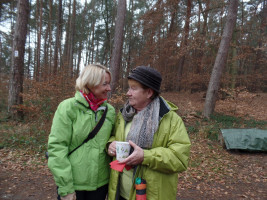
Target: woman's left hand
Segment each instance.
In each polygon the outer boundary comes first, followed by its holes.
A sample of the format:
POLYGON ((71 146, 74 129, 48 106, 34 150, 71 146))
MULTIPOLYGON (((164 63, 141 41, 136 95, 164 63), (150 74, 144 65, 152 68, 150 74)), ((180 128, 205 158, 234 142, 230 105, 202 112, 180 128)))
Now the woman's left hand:
POLYGON ((120 162, 118 163, 125 163, 130 166, 135 165, 141 164, 143 162, 144 158, 144 152, 142 148, 141 148, 131 141, 129 141, 129 143, 134 149, 133 153, 128 157, 127 158, 120 162))
POLYGON ((108 148, 108 154, 111 156, 116 156, 116 141, 114 141, 111 143, 110 144, 108 148))

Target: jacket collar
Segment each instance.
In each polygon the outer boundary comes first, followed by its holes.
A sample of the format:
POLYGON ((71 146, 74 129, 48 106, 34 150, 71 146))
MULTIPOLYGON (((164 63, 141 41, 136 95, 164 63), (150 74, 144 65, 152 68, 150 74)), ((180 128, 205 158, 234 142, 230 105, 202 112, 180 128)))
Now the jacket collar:
POLYGON ((169 106, 165 100, 161 97, 159 97, 160 101, 160 107, 159 114, 160 118, 161 118, 171 110, 169 106))

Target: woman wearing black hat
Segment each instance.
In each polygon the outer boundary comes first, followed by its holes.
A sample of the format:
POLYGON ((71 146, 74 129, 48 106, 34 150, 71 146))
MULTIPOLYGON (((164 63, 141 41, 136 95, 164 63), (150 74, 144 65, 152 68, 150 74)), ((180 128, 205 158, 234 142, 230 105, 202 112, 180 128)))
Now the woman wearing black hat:
POLYGON ((147 199, 151 200, 155 199, 176 199, 178 179, 178 173, 183 171, 187 168, 190 149, 191 144, 182 120, 175 112, 178 108, 173 104, 165 100, 159 95, 160 91, 160 87, 162 79, 160 73, 151 67, 140 66, 131 71, 128 77, 129 89, 127 93, 128 100, 124 106, 118 114, 113 135, 110 139, 110 144, 108 148, 108 154, 116 159, 116 141, 128 141, 134 151, 126 159, 118 164, 126 166, 121 173, 112 169, 110 178, 108 195, 110 200, 121 199, 147 199), (136 190, 135 184, 140 184, 140 180, 146 184, 146 189, 136 190), (131 166, 130 171, 127 166, 131 166))

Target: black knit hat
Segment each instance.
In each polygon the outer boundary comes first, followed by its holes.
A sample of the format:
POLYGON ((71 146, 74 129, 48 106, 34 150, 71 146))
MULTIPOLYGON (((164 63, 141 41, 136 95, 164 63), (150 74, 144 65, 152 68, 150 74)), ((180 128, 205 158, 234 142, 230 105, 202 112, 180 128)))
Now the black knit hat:
POLYGON ((139 66, 132 70, 131 69, 130 75, 129 73, 128 79, 133 79, 150 88, 154 90, 155 92, 160 93, 160 89, 162 78, 160 73, 156 70, 150 67, 144 66, 139 66))

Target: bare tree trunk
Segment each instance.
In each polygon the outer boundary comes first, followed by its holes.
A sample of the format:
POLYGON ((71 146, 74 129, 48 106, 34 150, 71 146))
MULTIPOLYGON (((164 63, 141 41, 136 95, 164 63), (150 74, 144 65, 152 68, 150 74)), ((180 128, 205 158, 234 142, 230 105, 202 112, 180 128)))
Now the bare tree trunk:
MULTIPOLYGON (((105 0, 105 11, 106 15, 103 14, 103 18, 105 22, 105 27, 106 35, 104 43, 105 50, 104 51, 102 59, 104 61, 105 59, 107 63, 108 59, 108 57, 111 56, 107 54, 111 53, 110 40, 110 36, 109 19, 112 17, 110 16, 109 15, 108 8, 108 4, 107 2, 109 1, 105 0)), ((102 64, 106 65, 105 63, 102 64)), ((103 7, 103 2, 102 5, 103 7)))
MULTIPOLYGON (((96 17, 92 16, 90 19, 91 25, 90 32, 88 36, 87 47, 86 56, 86 60, 85 64, 93 63, 94 57, 94 52, 95 44, 94 46, 95 41, 95 37, 94 39, 95 33, 95 29, 96 17)), ((96 9, 96 1, 91 1, 91 7, 92 11, 90 12, 94 13, 96 9)))
MULTIPOLYGON (((130 0, 129 3, 129 9, 130 15, 128 24, 127 28, 128 26, 127 34, 128 32, 128 52, 126 60, 126 70, 123 70, 126 72, 123 72, 122 76, 127 76, 129 73, 131 69, 132 58, 131 57, 133 44, 134 42, 132 38, 133 38, 133 28, 134 4, 133 0, 130 0)), ((125 91, 128 83, 126 82, 128 81, 127 79, 123 79, 122 84, 122 90, 125 91)))
POLYGON ((51 24, 52 18, 52 14, 53 8, 52 10, 53 0, 49 0, 49 20, 48 24, 49 34, 48 32, 49 36, 48 42, 49 46, 49 51, 48 66, 48 75, 50 76, 48 76, 49 78, 52 73, 52 28, 51 24))
POLYGON ((49 30, 49 24, 46 28, 44 39, 44 55, 43 70, 43 76, 44 80, 46 80, 48 76, 47 77, 48 73, 48 58, 49 50, 49 46, 48 42, 49 42, 48 38, 49 30))
MULTIPOLYGON (((4 65, 2 57, 2 47, 1 36, 0 39, 0 59, 1 57, 0 62, 0 81, 2 84, 2 68, 4 65)), ((1 9, 0 11, 1 13, 1 9)), ((1 15, 0 17, 1 19, 1 15)))
POLYGON ((264 0, 263 5, 262 11, 260 13, 261 24, 260 25, 260 37, 258 37, 258 47, 256 51, 256 57, 254 69, 255 72, 260 69, 260 66, 264 66, 264 59, 262 58, 266 57, 263 55, 265 54, 263 50, 262 50, 264 38, 264 34, 266 34, 267 24, 267 1, 265 0, 264 0))
POLYGON ((204 59, 205 44, 206 40, 207 26, 208 10, 210 9, 209 7, 210 1, 208 0, 206 2, 206 7, 204 11, 203 12, 202 2, 199 0, 198 0, 199 8, 201 13, 202 13, 204 21, 203 24, 202 30, 201 31, 199 26, 200 37, 199 35, 197 39, 198 40, 199 48, 201 50, 197 50, 197 62, 196 71, 198 74, 201 73, 204 59))
POLYGON ((23 103, 23 99, 21 95, 19 94, 23 92, 24 65, 24 58, 26 38, 27 32, 27 28, 29 13, 29 1, 27 0, 18 0, 17 5, 17 17, 13 41, 12 54, 12 59, 9 90, 8 103, 8 111, 13 119, 22 119, 23 117, 23 112, 13 106, 19 105, 23 103))
POLYGON ((177 64, 174 63, 171 58, 177 56, 177 44, 172 41, 177 40, 177 34, 178 24, 177 19, 178 19, 177 15, 178 15, 179 4, 180 0, 174 0, 176 1, 171 1, 170 6, 169 4, 171 11, 171 17, 170 24, 169 28, 167 32, 167 42, 165 42, 164 47, 161 49, 167 48, 172 50, 168 52, 168 57, 164 52, 160 54, 159 60, 161 60, 161 65, 164 66, 164 71, 162 75, 163 75, 165 80, 166 80, 166 88, 168 88, 168 90, 173 90, 175 86, 174 87, 173 80, 173 75, 177 76, 173 73, 168 73, 172 70, 177 68, 177 64))
POLYGON ((85 66, 89 63, 90 57, 89 53, 90 49, 90 36, 87 42, 86 40, 86 48, 87 52, 86 50, 85 62, 85 66))
POLYGON ((91 42, 91 46, 89 46, 90 50, 89 55, 89 62, 93 63, 94 61, 94 56, 95 52, 94 54, 95 44, 95 37, 94 39, 95 33, 95 19, 94 19, 91 26, 92 32, 91 30, 92 37, 91 42))
POLYGON ((63 66, 64 70, 67 74, 69 73, 69 69, 68 66, 69 68, 70 56, 70 38, 71 32, 70 34, 71 20, 71 0, 69 0, 68 7, 69 7, 68 9, 69 13, 68 14, 68 18, 66 28, 65 40, 63 52, 63 66))
MULTIPOLYGON (((79 39, 79 43, 78 50, 77 54, 78 54, 76 69, 76 71, 75 76, 78 77, 80 70, 80 65, 82 57, 82 51, 84 47, 83 40, 84 39, 79 39)), ((87 1, 85 1, 85 5, 83 10, 82 13, 83 17, 85 15, 87 10, 88 10, 88 6, 87 1)), ((87 62, 83 63, 86 64, 86 63, 87 62)))
POLYGON ((177 83, 178 88, 176 88, 179 92, 181 89, 181 82, 183 70, 185 60, 186 51, 188 44, 189 28, 191 14, 191 10, 192 4, 191 0, 187 0, 187 12, 185 25, 184 29, 185 35, 184 33, 184 38, 183 42, 181 46, 181 50, 185 52, 183 52, 183 55, 179 62, 178 71, 178 85, 177 83))
POLYGON ((233 35, 233 44, 232 55, 233 59, 232 57, 232 62, 230 66, 231 68, 230 67, 231 83, 231 89, 235 89, 236 85, 236 79, 238 67, 237 52, 237 48, 236 43, 237 45, 236 38, 236 32, 234 32, 233 35))
POLYGON ((79 74, 80 69, 81 57, 83 46, 83 45, 82 41, 79 42, 78 53, 77 67, 76 74, 74 75, 78 76, 79 74))
POLYGON ((58 5, 57 24, 56 40, 55 45, 54 57, 54 61, 53 74, 55 75, 57 73, 58 63, 58 56, 59 48, 61 44, 60 40, 61 36, 62 17, 62 0, 59 0, 58 5))
MULTIPOLYGON (((30 68, 31 60, 32 52, 30 46, 28 49, 28 56, 27 69, 27 73, 26 71, 27 78, 30 78, 31 77, 30 68)), ((29 33, 28 41, 29 45, 31 42, 30 38, 31 40, 30 35, 29 33)), ((31 31, 29 30, 28 30, 29 32, 31 31)))
POLYGON ((41 73, 40 59, 41 47, 41 41, 42 25, 42 0, 37 0, 37 9, 36 9, 38 12, 39 26, 38 32, 36 55, 36 65, 35 78, 38 82, 39 81, 41 73))
POLYGON ((236 22, 238 6, 238 0, 230 0, 230 4, 229 4, 227 20, 224 29, 221 42, 219 48, 216 58, 214 66, 212 72, 205 100, 204 113, 203 113, 205 117, 209 118, 210 116, 213 112, 215 107, 216 99, 220 83, 220 79, 225 65, 227 60, 227 56, 230 45, 230 43, 236 22))
POLYGON ((126 13, 126 0, 118 0, 117 13, 115 28, 114 42, 113 47, 112 56, 110 64, 110 66, 113 77, 111 85, 112 93, 115 91, 118 86, 119 82, 119 77, 121 62, 122 55, 122 51, 124 36, 123 37, 125 19, 126 13))
POLYGON ((51 70, 50 67, 51 61, 50 63, 51 57, 51 30, 52 14, 51 12, 52 8, 52 4, 51 0, 49 0, 49 19, 47 25, 45 34, 44 39, 44 55, 43 70, 43 74, 44 80, 47 80, 48 76, 49 78, 50 70, 51 70))
POLYGON ((75 29, 76 12, 76 0, 73 0, 73 7, 71 19, 70 26, 70 31, 71 35, 70 33, 69 49, 69 61, 68 66, 70 74, 69 73, 70 77, 73 77, 73 59, 74 45, 75 29))
POLYGON ((171 22, 167 36, 170 37, 176 29, 177 28, 177 24, 176 20, 178 12, 178 5, 180 1, 181 0, 175 0, 177 1, 173 1, 172 5, 171 3, 172 8, 171 21, 171 22))

